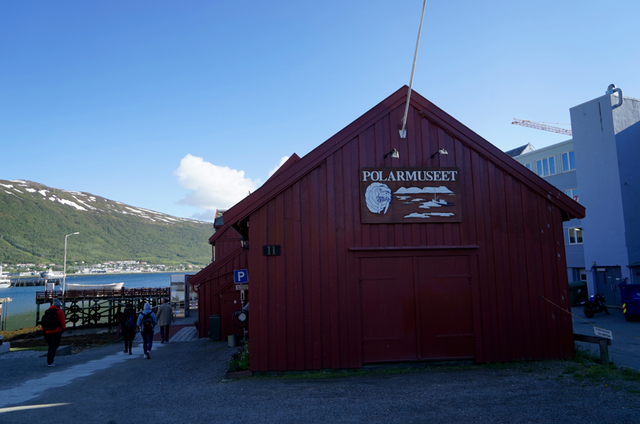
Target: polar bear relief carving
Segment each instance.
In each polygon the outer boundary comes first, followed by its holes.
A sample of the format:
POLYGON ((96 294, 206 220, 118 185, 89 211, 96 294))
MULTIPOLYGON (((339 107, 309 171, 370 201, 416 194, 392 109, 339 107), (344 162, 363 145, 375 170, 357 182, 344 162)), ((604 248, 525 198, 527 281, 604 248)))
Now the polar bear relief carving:
POLYGON ((381 214, 386 214, 389 206, 392 200, 392 194, 390 189, 387 185, 380 183, 372 183, 367 188, 365 194, 366 203, 368 208, 372 213, 381 214))

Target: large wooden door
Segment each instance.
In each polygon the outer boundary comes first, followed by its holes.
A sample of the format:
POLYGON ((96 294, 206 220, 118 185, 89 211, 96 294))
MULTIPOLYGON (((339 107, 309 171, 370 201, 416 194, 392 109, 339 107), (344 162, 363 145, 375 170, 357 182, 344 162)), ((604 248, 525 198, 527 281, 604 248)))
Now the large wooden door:
POLYGON ((468 256, 446 256, 444 257, 416 257, 417 269, 416 287, 418 314, 420 333, 420 358, 425 359, 435 359, 474 358, 474 335, 472 309, 471 284, 472 278, 468 256))
POLYGON ((399 258, 362 258, 360 263, 363 323, 363 344, 364 362, 379 362, 417 360, 416 339, 416 319, 414 301, 414 294, 412 258, 401 257, 399 258))
POLYGON ((471 358, 475 357, 472 298, 471 294, 472 274, 470 257, 466 255, 451 256, 381 257, 360 259, 360 269, 363 333, 363 358, 365 363, 404 361, 424 359, 454 359, 471 358))

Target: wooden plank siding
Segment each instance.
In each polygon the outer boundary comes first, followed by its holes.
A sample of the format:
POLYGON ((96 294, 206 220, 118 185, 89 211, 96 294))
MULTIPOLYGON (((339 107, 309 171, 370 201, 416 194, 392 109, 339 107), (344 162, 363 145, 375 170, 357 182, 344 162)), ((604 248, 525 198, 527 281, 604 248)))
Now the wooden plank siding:
MULTIPOLYGON (((473 356, 478 363, 520 360, 566 359, 574 356, 571 319, 543 298, 565 308, 569 305, 562 221, 571 216, 584 216, 584 210, 558 191, 414 92, 412 96, 407 139, 400 139, 397 126, 404 112, 406 86, 309 154, 266 182, 264 186, 225 213, 225 225, 238 225, 248 218, 249 254, 235 253, 248 260, 252 306, 250 312, 250 364, 253 371, 356 368, 364 365, 362 286, 360 260, 366 258, 401 257, 414 264, 405 276, 422 285, 416 258, 455 257, 469 264, 471 305, 467 315, 473 319, 473 356), (462 223, 361 224, 359 168, 364 167, 459 167, 462 223), (262 245, 281 245, 281 256, 262 256, 262 245), (400 159, 382 157, 393 148, 399 149, 400 159), (430 156, 441 148, 450 154, 430 156)), ((224 288, 225 276, 233 266, 244 267, 240 258, 208 273, 206 293, 224 288)), ((428 346, 416 339, 417 355, 426 358, 428 346)), ((417 323, 416 338, 426 333, 417 323)), ((418 314, 426 305, 415 304, 418 314)), ((452 276, 459 285, 463 276, 452 276)), ((205 315, 214 310, 205 304, 205 315)), ((431 293, 424 287, 415 293, 431 293)))

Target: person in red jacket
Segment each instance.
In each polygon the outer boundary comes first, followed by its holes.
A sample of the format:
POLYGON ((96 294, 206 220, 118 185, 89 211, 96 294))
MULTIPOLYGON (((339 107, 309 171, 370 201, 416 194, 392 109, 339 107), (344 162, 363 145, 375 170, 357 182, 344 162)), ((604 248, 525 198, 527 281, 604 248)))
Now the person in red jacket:
POLYGON ((59 347, 62 334, 66 329, 66 323, 64 311, 61 308, 61 302, 56 298, 54 298, 51 307, 45 312, 45 316, 49 310, 55 311, 57 316, 57 325, 52 325, 47 322, 49 322, 48 318, 44 316, 41 322, 45 340, 48 344, 47 363, 49 367, 55 367, 54 360, 57 349, 59 347))

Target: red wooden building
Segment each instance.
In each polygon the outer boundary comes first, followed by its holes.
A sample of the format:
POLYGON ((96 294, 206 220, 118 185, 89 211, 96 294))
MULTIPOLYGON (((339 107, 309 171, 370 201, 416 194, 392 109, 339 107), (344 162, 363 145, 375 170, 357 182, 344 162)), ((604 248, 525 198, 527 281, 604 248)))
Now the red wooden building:
POLYGON ((250 364, 253 371, 357 368, 369 363, 428 360, 472 359, 478 362, 571 358, 574 354, 571 317, 549 302, 568 309, 569 299, 562 222, 574 217, 584 218, 584 208, 418 94, 411 93, 406 138, 401 138, 398 129, 403 116, 408 89, 406 85, 301 159, 295 155, 260 188, 224 213, 224 223, 211 239, 216 251, 215 261, 190 280, 199 287, 201 337, 208 336, 208 315, 220 313, 224 324, 230 320, 228 303, 239 298, 233 287, 233 269, 248 269, 250 302, 250 364), (240 246, 241 237, 248 241, 247 251, 240 246))
POLYGON ((212 246, 212 263, 202 271, 190 278, 189 282, 198 293, 198 309, 199 333, 200 337, 207 337, 210 333, 210 316, 215 315, 220 317, 220 335, 224 338, 232 334, 241 334, 242 332, 231 319, 233 312, 241 308, 241 301, 239 292, 235 290, 233 275, 234 269, 247 269, 247 254, 242 248, 240 243, 241 237, 232 227, 222 225, 222 214, 218 214, 214 226, 216 231, 209 241, 212 246))

